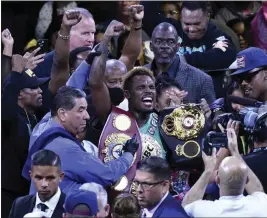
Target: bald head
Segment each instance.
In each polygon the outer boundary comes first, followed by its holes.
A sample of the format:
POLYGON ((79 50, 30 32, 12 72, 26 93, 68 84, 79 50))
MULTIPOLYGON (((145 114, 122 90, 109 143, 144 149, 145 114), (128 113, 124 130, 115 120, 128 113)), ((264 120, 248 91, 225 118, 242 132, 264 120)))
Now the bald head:
POLYGON ((152 33, 152 41, 154 37, 155 38, 157 32, 163 32, 165 34, 175 34, 173 35, 177 38, 175 39, 178 40, 178 36, 177 32, 175 28, 172 24, 165 22, 158 24, 154 29, 152 33))
POLYGON ((176 57, 176 53, 178 50, 178 35, 176 30, 174 26, 168 23, 164 22, 155 27, 155 28, 152 34, 152 41, 150 45, 150 47, 154 54, 156 63, 159 65, 164 65, 164 67, 168 67, 176 57))
POLYGON ((243 193, 244 189, 247 179, 248 172, 248 168, 245 163, 241 160, 235 157, 226 157, 221 163, 218 171, 219 183, 222 192, 226 193, 226 195, 239 195, 243 193))
POLYGON ((113 88, 116 87, 121 88, 123 79, 123 76, 127 73, 127 69, 124 63, 121 61, 113 59, 106 61, 106 63, 105 80, 106 84, 109 88, 113 88))

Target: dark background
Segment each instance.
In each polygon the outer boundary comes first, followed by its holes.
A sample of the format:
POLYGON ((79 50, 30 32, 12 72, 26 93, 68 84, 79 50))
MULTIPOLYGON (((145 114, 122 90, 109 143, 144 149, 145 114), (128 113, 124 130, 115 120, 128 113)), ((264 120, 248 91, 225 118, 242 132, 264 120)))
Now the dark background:
MULTIPOLYGON (((35 37, 35 29, 39 13, 40 10, 45 3, 45 1, 38 1, 34 2, 26 1, 2 1, 1 4, 2 8, 1 19, 1 31, 8 27, 15 41, 14 46, 14 53, 22 53, 25 46, 27 42, 35 37)), ((89 10, 94 16, 96 23, 100 23, 113 18, 116 12, 116 2, 106 1, 108 2, 98 1, 89 2, 81 1, 83 2, 76 1, 79 7, 83 7, 89 10)))

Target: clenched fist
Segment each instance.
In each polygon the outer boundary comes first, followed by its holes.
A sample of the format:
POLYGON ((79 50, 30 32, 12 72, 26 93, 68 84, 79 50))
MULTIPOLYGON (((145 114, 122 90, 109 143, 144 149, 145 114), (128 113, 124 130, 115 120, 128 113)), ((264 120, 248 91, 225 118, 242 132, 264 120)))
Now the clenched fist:
POLYGON ((129 7, 129 14, 131 22, 138 22, 142 21, 142 20, 144 16, 144 9, 143 5, 133 5, 129 7))
POLYGON ((2 33, 2 42, 4 45, 5 46, 12 45, 14 44, 14 40, 9 30, 7 29, 5 29, 2 33))
POLYGON ((75 10, 68 10, 66 11, 65 12, 63 17, 62 24, 65 28, 66 27, 70 28, 78 23, 79 23, 82 18, 82 16, 79 11, 75 10))
POLYGON ((104 36, 111 37, 115 36, 119 36, 125 29, 125 25, 122 23, 118 21, 114 20, 109 24, 109 26, 107 28, 105 33, 104 36))

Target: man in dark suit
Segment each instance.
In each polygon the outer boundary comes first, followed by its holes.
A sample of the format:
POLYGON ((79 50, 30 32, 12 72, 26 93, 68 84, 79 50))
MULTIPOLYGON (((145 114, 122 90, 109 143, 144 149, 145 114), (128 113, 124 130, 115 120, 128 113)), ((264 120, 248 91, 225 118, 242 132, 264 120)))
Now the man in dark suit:
POLYGON ((159 157, 153 156, 144 159, 138 164, 135 178, 133 183, 136 190, 137 198, 140 206, 143 207, 142 216, 147 218, 172 217, 188 217, 188 216, 182 207, 180 202, 171 196, 169 192, 171 175, 171 170, 167 162, 163 159, 159 157))
POLYGON ((9 218, 15 218, 22 217, 27 214, 33 212, 43 212, 46 214, 45 217, 49 217, 56 218, 61 217, 64 212, 63 206, 65 199, 65 194, 60 191, 59 184, 62 180, 64 176, 61 170, 61 164, 59 156, 52 151, 48 150, 41 150, 33 155, 32 162, 32 167, 30 172, 31 178, 35 187, 38 192, 34 195, 30 195, 21 197, 16 199, 13 204, 10 213, 9 218))
POLYGON ((200 70, 186 63, 184 56, 177 56, 176 53, 179 46, 177 42, 178 38, 177 32, 174 26, 168 23, 160 23, 154 30, 152 35, 150 47, 153 52, 155 57, 151 64, 147 64, 146 67, 153 71, 155 78, 162 74, 166 74, 177 81, 182 90, 188 91, 188 95, 183 99, 184 103, 200 103, 201 98, 205 98, 209 105, 215 100, 215 94, 213 82, 211 77, 200 70))

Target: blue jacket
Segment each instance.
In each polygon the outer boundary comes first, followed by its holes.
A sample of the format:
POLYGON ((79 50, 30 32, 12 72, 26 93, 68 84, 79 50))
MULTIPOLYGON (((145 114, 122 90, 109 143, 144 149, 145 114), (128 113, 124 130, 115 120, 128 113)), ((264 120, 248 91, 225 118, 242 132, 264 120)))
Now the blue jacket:
POLYGON ((154 213, 152 218, 165 218, 170 217, 181 218, 185 218, 189 217, 181 205, 181 203, 176 199, 171 196, 171 194, 168 194, 168 195, 164 200, 159 206, 154 213))
MULTIPOLYGON (((62 170, 65 174, 64 178, 60 185, 61 190, 65 193, 67 193, 73 189, 79 188, 83 183, 94 182, 104 186, 110 185, 118 180, 121 176, 125 174, 129 168, 133 160, 132 154, 125 152, 120 158, 110 162, 104 163, 99 159, 95 157, 84 151, 84 150, 81 146, 77 145, 77 142, 65 137, 59 136, 48 143, 44 148, 54 151, 60 157, 62 166, 62 170)), ((38 124, 34 129, 30 138, 30 142, 29 149, 30 150, 35 141, 40 137, 42 133, 51 128, 65 128, 57 122, 52 118, 49 112, 38 124)), ((32 183, 31 185, 30 194, 32 194, 36 192, 32 183)))

